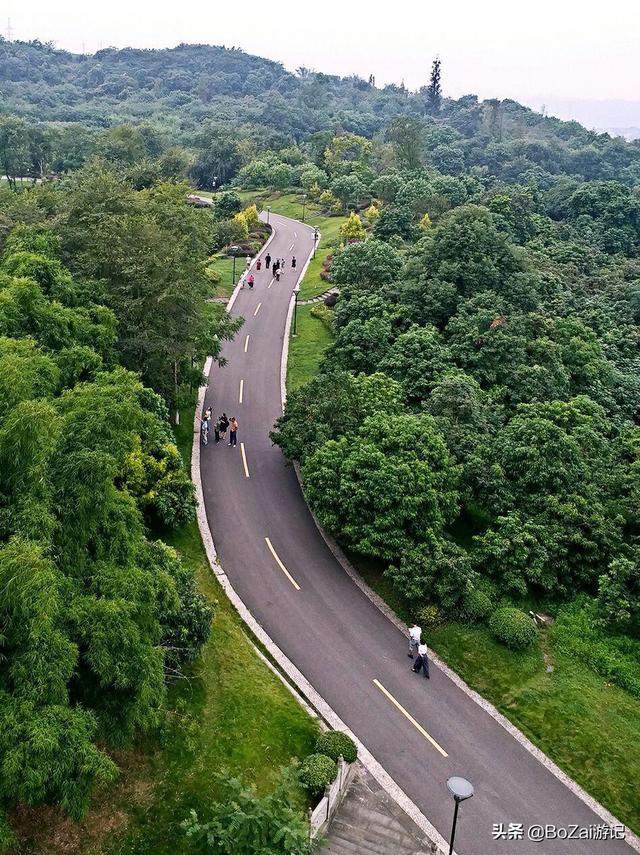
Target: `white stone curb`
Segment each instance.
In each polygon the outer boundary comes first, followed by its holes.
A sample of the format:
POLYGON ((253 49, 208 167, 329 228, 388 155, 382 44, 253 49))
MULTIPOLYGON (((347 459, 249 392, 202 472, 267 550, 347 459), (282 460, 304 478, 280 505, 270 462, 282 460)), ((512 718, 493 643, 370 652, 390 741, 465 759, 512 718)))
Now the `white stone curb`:
MULTIPOLYGON (((285 323, 280 372, 281 400, 283 412, 285 405, 287 392, 286 387, 288 358, 290 339, 290 331, 295 303, 295 294, 292 294, 285 323)), ((302 283, 312 258, 310 254, 302 269, 297 282, 302 283)), ((318 245, 321 239, 321 234, 318 229, 318 238, 316 245, 318 245)))
MULTIPOLYGON (((208 384, 199 388, 194 417, 191 475, 195 487, 198 526, 209 564, 223 590, 247 626, 302 695, 332 729, 344 731, 352 738, 358 749, 358 758, 368 771, 414 822, 422 832, 436 844, 442 852, 447 851, 447 842, 354 734, 273 641, 251 613, 237 593, 219 563, 212 534, 208 522, 204 501, 200 467, 200 420, 208 384)), ((208 356, 203 369, 204 378, 209 377, 213 360, 208 356)), ((225 309, 229 312, 239 289, 238 285, 225 309)), ((285 341, 287 343, 291 318, 289 313, 285 329, 285 341)), ((305 273, 310 260, 310 256, 301 275, 305 273)), ((270 240, 276 235, 274 228, 270 240)), ((285 359, 285 378, 286 382, 286 363, 285 359)))

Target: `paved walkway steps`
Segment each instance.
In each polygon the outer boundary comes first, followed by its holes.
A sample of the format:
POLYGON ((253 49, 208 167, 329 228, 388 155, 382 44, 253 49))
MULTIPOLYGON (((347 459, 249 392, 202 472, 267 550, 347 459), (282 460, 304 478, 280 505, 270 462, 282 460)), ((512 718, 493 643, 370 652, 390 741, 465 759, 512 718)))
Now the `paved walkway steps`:
POLYGON ((363 767, 359 767, 355 777, 334 819, 328 834, 326 843, 320 851, 321 855, 431 855, 432 850, 430 843, 410 819, 380 787, 375 780, 363 767))

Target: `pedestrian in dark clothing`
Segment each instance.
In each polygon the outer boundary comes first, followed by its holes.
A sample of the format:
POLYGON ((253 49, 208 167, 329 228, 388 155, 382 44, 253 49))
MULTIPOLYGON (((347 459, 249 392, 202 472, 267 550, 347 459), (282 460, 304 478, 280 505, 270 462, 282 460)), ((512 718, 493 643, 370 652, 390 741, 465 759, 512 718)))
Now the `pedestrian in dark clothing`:
POLYGON ((259 258, 256 263, 256 268, 258 272, 261 270, 262 264, 262 259, 259 258))
POLYGON ((275 278, 278 268, 277 264, 275 261, 272 266, 272 274, 275 278))
POLYGON ((229 420, 224 411, 222 415, 219 419, 219 423, 220 427, 219 426, 220 439, 224 440, 227 430, 229 426, 229 420))
POLYGON ((215 423, 214 428, 214 440, 217 445, 220 441, 220 420, 219 420, 215 423))
POLYGON ((269 253, 268 252, 265 258, 265 265, 267 269, 271 266, 271 257, 269 253))
POLYGON ((237 441, 237 437, 238 423, 236 418, 232 417, 229 423, 230 437, 228 445, 231 447, 236 447, 237 441))
POLYGON ((281 269, 279 268, 278 267, 275 271, 275 278, 278 283, 280 280, 281 273, 281 269))
POLYGON ((418 646, 418 654, 414 662, 412 669, 414 673, 418 673, 422 669, 424 672, 425 679, 430 679, 427 644, 421 643, 418 646))
POLYGON ((291 262, 291 266, 293 270, 295 270, 297 265, 297 261, 295 256, 293 256, 291 262))

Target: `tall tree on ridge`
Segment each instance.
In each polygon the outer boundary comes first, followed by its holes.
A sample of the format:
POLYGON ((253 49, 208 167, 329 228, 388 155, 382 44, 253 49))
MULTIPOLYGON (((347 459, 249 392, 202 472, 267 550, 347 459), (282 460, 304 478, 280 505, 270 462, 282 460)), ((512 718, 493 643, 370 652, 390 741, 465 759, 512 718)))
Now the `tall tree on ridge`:
POLYGON ((441 61, 437 55, 433 62, 429 86, 427 88, 427 101, 426 108, 428 113, 433 115, 439 113, 442 99, 441 78, 441 61))

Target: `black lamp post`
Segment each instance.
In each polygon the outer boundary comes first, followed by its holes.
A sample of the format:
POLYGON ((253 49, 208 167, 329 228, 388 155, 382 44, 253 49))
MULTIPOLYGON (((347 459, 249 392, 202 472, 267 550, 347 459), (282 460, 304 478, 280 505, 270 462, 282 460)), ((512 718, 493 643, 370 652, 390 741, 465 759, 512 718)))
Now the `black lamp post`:
POLYGON ((297 283, 293 290, 294 298, 295 296, 294 307, 293 330, 292 336, 296 336, 297 322, 297 310, 298 296, 300 292, 300 285, 301 284, 297 283))
POLYGON ((305 216, 306 204, 307 194, 305 193, 306 194, 302 194, 302 221, 304 224, 305 220, 305 216))
POLYGON ((315 258, 318 239, 319 235, 317 226, 314 229, 314 241, 313 258, 315 258))
POLYGON ((474 789, 472 783, 461 777, 454 776, 447 780, 447 787, 454 798, 455 804, 453 820, 450 841, 449 855, 453 855, 455 834, 459 807, 459 803, 470 798, 474 795, 474 789))
POLYGON ((240 247, 234 245, 230 247, 230 252, 232 253, 233 259, 232 282, 232 286, 236 287, 235 286, 236 282, 236 259, 237 255, 240 251, 240 247))

